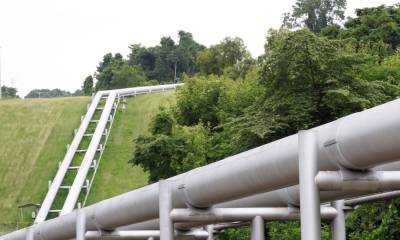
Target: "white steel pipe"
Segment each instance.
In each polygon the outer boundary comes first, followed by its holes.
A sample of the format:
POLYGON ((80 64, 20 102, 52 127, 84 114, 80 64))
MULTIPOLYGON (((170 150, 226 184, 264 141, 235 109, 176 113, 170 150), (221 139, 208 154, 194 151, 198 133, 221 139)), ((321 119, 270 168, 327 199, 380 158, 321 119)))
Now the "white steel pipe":
MULTIPOLYGON (((160 239, 160 230, 131 230, 127 231, 115 230, 110 232, 102 231, 87 231, 84 237, 88 240, 99 239, 150 239, 148 238, 156 239, 160 239)), ((197 229, 192 231, 182 232, 175 232, 174 236, 178 239, 186 239, 190 238, 197 239, 205 239, 209 236, 207 231, 197 229)))
POLYGON ((321 191, 369 191, 373 192, 380 191, 391 191, 400 189, 400 171, 353 171, 342 170, 340 171, 323 171, 319 172, 315 179, 318 186, 321 191))
POLYGON ((173 240, 174 238, 174 225, 170 214, 172 210, 173 205, 172 200, 172 194, 171 183, 167 180, 161 180, 159 183, 159 206, 160 232, 160 240, 173 240))
POLYGON ((353 198, 345 200, 345 205, 348 206, 354 206, 367 203, 383 201, 391 200, 397 197, 400 197, 400 191, 394 191, 390 192, 375 194, 365 196, 356 198, 353 198))
POLYGON ((82 209, 81 208, 80 204, 77 205, 79 205, 77 210, 76 213, 77 217, 76 224, 76 240, 85 240, 86 226, 86 220, 84 210, 82 209))
POLYGON ((300 198, 300 205, 301 239, 304 240, 321 240, 321 232, 320 201, 319 190, 315 180, 315 178, 319 170, 318 164, 317 133, 312 130, 307 131, 300 131, 298 136, 299 140, 299 176, 300 198))
POLYGON ((344 200, 340 200, 336 201, 333 201, 332 206, 336 209, 337 213, 336 217, 332 220, 330 224, 331 230, 331 239, 334 240, 346 240, 346 233, 345 218, 345 214, 344 210, 345 206, 344 204, 344 200))
POLYGON ((69 147, 65 156, 59 167, 59 169, 56 174, 51 184, 43 202, 39 210, 36 218, 34 223, 39 223, 44 221, 47 217, 49 211, 53 203, 57 193, 70 166, 76 151, 78 150, 79 145, 94 114, 103 93, 102 92, 98 92, 93 99, 88 110, 83 119, 79 128, 74 137, 72 142, 69 147))
POLYGON ((255 216, 252 220, 251 227, 251 240, 263 240, 265 239, 264 224, 264 220, 263 218, 259 216, 255 216))
MULTIPOLYGON (((213 208, 202 210, 197 210, 182 208, 184 209, 173 209, 171 212, 171 219, 175 222, 202 222, 211 223, 224 222, 247 221, 252 221, 255 216, 259 216, 266 220, 300 220, 300 212, 298 208, 292 207, 266 207, 264 208, 213 208)), ((325 207, 321 207, 321 218, 329 220, 333 219, 336 215, 336 210, 332 207, 327 207, 323 206, 325 207)))
POLYGON ((212 225, 207 225, 206 229, 208 233, 208 236, 207 240, 214 240, 214 226, 212 225))
POLYGON ((86 232, 85 236, 87 240, 98 239, 146 239, 151 237, 155 237, 159 239, 160 231, 156 230, 141 230, 143 231, 137 230, 133 230, 131 231, 113 231, 109 232, 101 231, 90 231, 86 232))
POLYGON ((117 95, 116 91, 111 91, 108 97, 104 108, 90 143, 81 164, 67 197, 65 201, 62 209, 60 215, 64 215, 71 212, 74 208, 76 204, 82 188, 85 183, 88 172, 89 171, 101 140, 105 129, 117 95))
MULTIPOLYGON (((186 203, 198 207, 208 207, 215 204, 246 197, 259 193, 270 191, 298 184, 298 146, 297 135, 293 135, 223 160, 172 178, 174 207, 184 207, 186 203)), ((400 141, 400 100, 396 100, 374 108, 342 118, 314 129, 318 134, 318 150, 320 170, 338 170, 343 167, 355 169, 367 169, 374 166, 394 161, 400 158, 400 149, 397 145, 400 141)), ((117 227, 158 218, 158 184, 154 184, 108 199, 85 208, 87 214, 92 217, 87 220, 88 228, 114 229, 117 227)), ((75 236, 74 219, 67 215, 38 224, 37 231, 42 232, 43 240, 71 238, 75 236)), ((21 230, 4 236, 5 239, 22 239, 21 235, 27 230, 21 230)), ((330 197, 334 198, 342 195, 333 193, 330 197)), ((279 199, 279 195, 269 197, 279 199)))

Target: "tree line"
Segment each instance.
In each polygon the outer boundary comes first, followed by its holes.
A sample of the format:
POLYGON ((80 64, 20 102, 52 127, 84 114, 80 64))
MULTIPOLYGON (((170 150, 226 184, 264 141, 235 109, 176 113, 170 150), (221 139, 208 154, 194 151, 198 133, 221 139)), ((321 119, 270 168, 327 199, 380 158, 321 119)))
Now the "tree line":
MULTIPOLYGON (((285 14, 283 27, 279 29, 271 29, 268 33, 264 54, 257 59, 252 59, 242 41, 237 38, 227 38, 218 44, 198 51, 195 72, 181 72, 180 78, 185 84, 177 92, 177 100, 175 106, 168 108, 161 108, 159 113, 153 118, 149 134, 139 136, 135 141, 135 147, 130 164, 142 166, 149 174, 149 181, 154 182, 224 158, 296 133, 300 130, 314 127, 334 120, 352 113, 361 111, 397 98, 400 94, 400 52, 398 48, 400 37, 400 9, 399 5, 357 9, 355 17, 344 20, 345 0, 298 0, 290 13, 285 14)), ((347 239, 355 240, 368 239, 400 239, 400 215, 397 210, 400 203, 399 198, 387 203, 366 204, 356 209, 349 217, 347 223, 347 239)), ((268 222, 269 239, 300 239, 299 222, 268 222)), ((217 238, 221 239, 249 239, 247 228, 227 231, 217 238)), ((324 239, 329 239, 329 229, 325 222, 322 226, 324 239)))

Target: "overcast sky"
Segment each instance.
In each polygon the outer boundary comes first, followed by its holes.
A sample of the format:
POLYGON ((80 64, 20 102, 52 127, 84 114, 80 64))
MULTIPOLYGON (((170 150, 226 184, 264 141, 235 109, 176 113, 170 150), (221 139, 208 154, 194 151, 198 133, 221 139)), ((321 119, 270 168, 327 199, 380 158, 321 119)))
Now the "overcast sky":
MULTIPOLYGON (((126 56, 129 51, 128 46, 133 43, 141 43, 146 46, 151 46, 157 44, 162 36, 171 36, 176 40, 177 30, 183 30, 191 32, 197 41, 207 46, 217 43, 226 36, 241 37, 253 55, 257 56, 263 53, 263 47, 268 29, 280 27, 282 19, 282 14, 290 10, 295 0, 281 0, 277 1, 257 0, 107 0, 0 0, 0 37, 2 72, 2 85, 17 87, 21 96, 25 95, 34 88, 59 88, 72 91, 80 87, 85 77, 94 73, 96 67, 104 54, 108 52, 119 52, 126 56)), ((347 15, 353 15, 355 9, 368 6, 376 6, 381 4, 392 5, 400 0, 348 0, 347 15)))

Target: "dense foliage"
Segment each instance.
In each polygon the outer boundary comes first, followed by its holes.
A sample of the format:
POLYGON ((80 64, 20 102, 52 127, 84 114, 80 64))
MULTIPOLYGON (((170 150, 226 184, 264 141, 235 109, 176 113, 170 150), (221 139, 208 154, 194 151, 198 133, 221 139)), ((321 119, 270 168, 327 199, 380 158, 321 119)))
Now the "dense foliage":
POLYGON ((4 86, 1 86, 1 98, 4 99, 15 98, 19 98, 18 94, 17 96, 17 92, 18 92, 16 88, 4 86))
POLYGON ((323 29, 329 25, 340 21, 344 19, 344 13, 347 1, 345 0, 296 0, 295 4, 291 13, 286 13, 284 16, 283 26, 290 28, 306 27, 313 32, 319 32, 323 29))
POLYGON ((77 90, 77 91, 73 93, 59 89, 33 89, 35 90, 31 90, 25 97, 26 98, 48 98, 61 97, 78 96, 82 95, 81 91, 77 90))
POLYGON ((85 78, 82 88, 82 91, 85 96, 91 96, 93 92, 93 87, 94 85, 93 78, 90 74, 89 76, 85 78))
MULTIPOLYGON (((304 20, 301 25, 308 28, 294 30, 282 29, 269 31, 265 48, 265 53, 256 60, 250 58, 243 43, 239 40, 227 38, 219 44, 202 50, 198 55, 199 74, 183 77, 185 84, 177 93, 177 101, 175 106, 169 109, 163 109, 154 119, 150 135, 141 136, 136 140, 136 147, 131 163, 143 166, 150 174, 150 181, 156 181, 223 158, 295 133, 300 130, 314 127, 352 113, 360 111, 397 98, 400 94, 400 51, 396 50, 398 46, 398 30, 400 15, 399 6, 369 8, 357 10, 357 17, 348 19, 343 28, 334 24, 335 15, 340 18, 346 1, 302 1, 298 0, 293 15, 304 20)), ((390 202, 363 206, 355 210, 347 222, 348 239, 400 239, 400 227, 399 199, 390 202)), ((300 239, 298 222, 275 222, 268 224, 269 239, 300 239)), ((219 239, 248 239, 248 231, 242 229, 226 231, 219 239)), ((323 239, 329 239, 328 225, 323 224, 323 239)))

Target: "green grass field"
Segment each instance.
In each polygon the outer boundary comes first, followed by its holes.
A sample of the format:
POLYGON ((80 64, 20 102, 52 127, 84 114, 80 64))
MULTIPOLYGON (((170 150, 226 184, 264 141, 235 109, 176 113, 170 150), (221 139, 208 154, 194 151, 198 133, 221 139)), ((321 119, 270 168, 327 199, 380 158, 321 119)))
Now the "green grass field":
POLYGON ((0 101, 0 220, 0 224, 5 228, 15 227, 22 224, 23 225, 30 220, 27 212, 31 212, 33 209, 26 210, 23 215, 26 219, 21 219, 20 212, 16 206, 29 203, 40 203, 47 191, 48 183, 54 176, 59 162, 63 157, 66 151, 66 144, 70 142, 73 136, 73 129, 79 125, 80 121, 80 117, 86 110, 86 104, 91 100, 88 98, 61 98, 48 100, 43 99, 37 100, 8 100, 0 101))
MULTIPOLYGON (((78 128, 80 121, 80 116, 86 112, 86 104, 90 102, 90 98, 81 98, 66 98, 42 100, 14 100, 0 101, 0 234, 31 223, 30 214, 33 210, 32 208, 25 210, 21 216, 18 205, 29 203, 41 203, 47 191, 48 181, 54 177, 60 160, 62 160, 66 151, 66 145, 72 141, 73 135, 73 129, 78 128)), ((124 112, 119 109, 102 159, 88 200, 87 205, 145 185, 147 181, 147 175, 138 167, 132 166, 127 162, 132 156, 134 145, 133 140, 140 134, 147 133, 151 117, 156 114, 160 106, 169 106, 175 102, 174 92, 168 92, 140 96, 127 99, 127 107, 124 112)))

